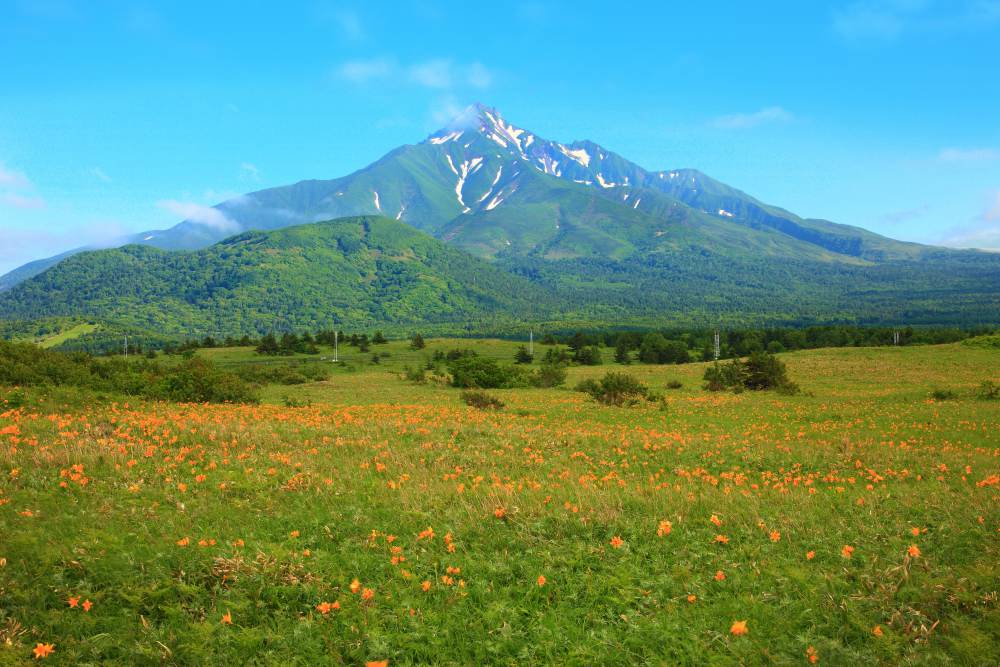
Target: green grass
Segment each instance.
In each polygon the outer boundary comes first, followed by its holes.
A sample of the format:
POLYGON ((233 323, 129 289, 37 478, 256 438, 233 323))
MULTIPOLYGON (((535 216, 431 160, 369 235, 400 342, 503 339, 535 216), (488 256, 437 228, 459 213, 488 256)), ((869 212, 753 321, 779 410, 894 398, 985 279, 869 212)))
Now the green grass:
MULTIPOLYGON (((441 379, 417 386, 395 372, 439 350, 469 346, 496 358, 511 359, 518 342, 432 340, 425 351, 411 352, 403 341, 371 348, 391 355, 376 366, 353 348, 340 348, 345 362, 325 382, 265 389, 261 406, 205 406, 139 402, 98 403, 65 390, 19 390, 24 407, 0 414, 0 665, 26 663, 36 642, 55 643, 54 664, 361 664, 370 659, 393 664, 806 664, 810 646, 823 664, 985 665, 1000 661, 998 453, 999 404, 972 397, 981 380, 1000 380, 997 350, 965 345, 813 350, 781 355, 803 394, 711 394, 700 389, 704 364, 624 368, 666 396, 663 402, 624 409, 603 406, 570 389, 492 390, 507 406, 499 412, 468 408, 441 379), (88 613, 66 603, 77 596, 95 603, 88 613), (354 579, 374 593, 370 601, 349 589, 354 579), (952 401, 931 400, 934 388, 955 391, 952 401), (731 635, 733 621, 747 621, 748 635, 731 635), (316 605, 336 601, 341 607, 324 615, 316 605), (657 535, 661 520, 672 522, 669 535, 657 535), (286 397, 312 406, 285 408, 286 397)), ((248 349, 200 350, 223 365, 260 362, 248 349)), ((572 367, 567 386, 622 366, 572 367)))
POLYGON ((83 335, 96 332, 99 328, 96 324, 86 323, 81 323, 72 327, 35 341, 38 345, 44 348, 51 348, 83 335))

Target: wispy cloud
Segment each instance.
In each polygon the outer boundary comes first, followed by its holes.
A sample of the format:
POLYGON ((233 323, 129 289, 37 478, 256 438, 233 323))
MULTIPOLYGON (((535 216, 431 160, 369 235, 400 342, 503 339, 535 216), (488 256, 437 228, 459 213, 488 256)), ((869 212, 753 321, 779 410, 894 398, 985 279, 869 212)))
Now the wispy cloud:
POLYGON ((857 0, 833 11, 832 17, 832 30, 842 39, 853 42, 892 41, 910 33, 931 33, 967 31, 980 29, 1000 21, 1000 0, 857 0))
POLYGON ((1000 190, 996 190, 992 195, 986 207, 981 215, 969 225, 953 229, 940 240, 943 245, 964 248, 975 248, 989 250, 1000 251, 1000 190))
POLYGON ((22 209, 41 209, 46 207, 46 201, 40 197, 34 196, 26 196, 15 193, 6 193, 0 196, 0 202, 12 207, 22 209))
POLYGON ((258 183, 261 180, 259 170, 254 164, 247 162, 243 162, 240 166, 240 177, 244 180, 250 180, 258 183))
POLYGON ((336 71, 339 77, 353 83, 362 84, 373 80, 386 78, 396 70, 396 63, 388 58, 377 58, 373 59, 348 61, 340 65, 336 71))
POLYGON ((945 148, 940 151, 938 158, 941 162, 957 163, 980 162, 988 162, 1000 159, 1000 150, 989 148, 945 148))
POLYGON ((0 161, 0 186, 14 188, 24 188, 30 186, 30 182, 22 172, 7 168, 0 161))
POLYGON ((222 231, 235 231, 240 228, 239 224, 229 218, 219 210, 202 204, 187 201, 169 200, 162 200, 156 203, 158 207, 186 220, 208 227, 222 231))
POLYGON ((359 15, 354 10, 341 10, 336 13, 334 17, 343 35, 349 39, 357 41, 363 40, 366 36, 366 31, 359 15))
POLYGON ((736 113, 717 117, 710 122, 712 126, 722 129, 748 129, 767 124, 784 123, 794 120, 794 115, 780 106, 770 106, 751 113, 736 113))
POLYGON ((107 183, 111 183, 113 180, 101 167, 95 166, 88 170, 88 174, 101 181, 107 183))
POLYGON ((41 197, 30 193, 33 188, 32 183, 24 173, 7 167, 0 163, 0 187, 5 188, 7 192, 0 192, 0 204, 10 207, 21 209, 41 209, 46 207, 46 201, 41 197))
POLYGON ((355 60, 343 63, 336 68, 335 72, 338 78, 357 84, 365 84, 377 81, 385 83, 406 83, 434 90, 449 90, 459 88, 485 89, 491 86, 495 75, 481 62, 460 63, 446 58, 433 59, 409 64, 402 64, 390 57, 379 58, 355 60))

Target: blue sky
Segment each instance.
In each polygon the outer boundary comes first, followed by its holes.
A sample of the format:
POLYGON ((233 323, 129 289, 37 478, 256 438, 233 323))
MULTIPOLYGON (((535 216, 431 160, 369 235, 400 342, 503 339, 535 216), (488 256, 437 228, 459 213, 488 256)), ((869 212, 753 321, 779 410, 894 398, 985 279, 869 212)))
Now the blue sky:
POLYGON ((651 169, 693 167, 766 201, 804 215, 857 225, 897 238, 965 247, 1000 247, 1000 0, 876 0, 685 3, 510 2, 479 3, 438 1, 145 3, 56 0, 0 0, 0 273, 36 258, 129 232, 165 227, 237 193, 313 178, 334 178, 364 166, 400 144, 420 141, 465 105, 477 100, 498 107, 507 119, 551 140, 591 139, 651 169))

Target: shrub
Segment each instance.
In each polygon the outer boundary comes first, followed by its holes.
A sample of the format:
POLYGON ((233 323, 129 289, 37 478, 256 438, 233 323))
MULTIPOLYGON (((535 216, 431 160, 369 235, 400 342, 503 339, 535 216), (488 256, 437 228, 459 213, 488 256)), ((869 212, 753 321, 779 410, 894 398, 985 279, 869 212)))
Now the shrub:
POLYGON ((761 351, 754 351, 745 362, 735 359, 726 364, 715 363, 707 368, 703 377, 705 382, 704 388, 710 391, 718 391, 729 389, 738 392, 745 389, 756 390, 775 389, 784 394, 794 394, 799 392, 799 387, 788 378, 785 364, 772 354, 761 351))
POLYGON ((410 348, 413 350, 417 350, 424 349, 426 344, 422 336, 418 333, 411 336, 411 341, 410 348))
POLYGON ((506 365, 502 365, 492 359, 474 356, 466 356, 449 363, 448 368, 452 376, 451 384, 456 387, 465 388, 513 388, 527 385, 526 373, 521 369, 506 365))
POLYGON ((685 363, 689 361, 687 346, 682 341, 668 341, 662 334, 654 332, 646 335, 643 339, 639 352, 639 359, 644 363, 656 364, 677 363, 685 363))
POLYGON ((976 397, 982 400, 996 400, 1000 399, 1000 384, 994 382, 986 379, 985 381, 981 382, 976 391, 976 397))
POLYGON ((247 384, 235 374, 220 371, 212 364, 202 359, 194 358, 172 369, 153 386, 153 396, 179 402, 255 402, 256 398, 247 384))
POLYGON ((584 365, 599 365, 603 363, 601 352, 599 347, 595 345, 593 346, 580 347, 573 355, 573 360, 577 363, 584 365))
POLYGON ((570 356, 564 348, 557 348, 553 347, 546 350, 546 352, 543 358, 543 363, 548 364, 564 364, 570 362, 570 356))
POLYGON ((934 389, 931 393, 931 398, 938 401, 951 400, 955 399, 958 397, 956 392, 952 390, 948 389, 934 389))
POLYGON ((478 409, 483 410, 491 409, 498 410, 504 408, 504 403, 497 398, 485 392, 476 390, 466 390, 461 393, 461 399, 465 404, 478 409))
POLYGON ((523 346, 519 346, 514 358, 516 364, 530 364, 533 362, 534 356, 528 351, 526 347, 522 345, 523 346))
POLYGON ((426 373, 426 369, 422 367, 411 367, 407 364, 403 369, 403 377, 408 381, 418 384, 424 384, 427 382, 426 373))
POLYGON ((559 364, 544 363, 536 372, 532 378, 532 384, 537 387, 548 388, 560 386, 564 384, 567 376, 567 372, 564 366, 559 364))
POLYGON ((298 399, 294 397, 284 396, 283 399, 283 403, 285 407, 296 408, 311 407, 312 401, 308 399, 298 399))
POLYGON ((630 349, 626 337, 620 336, 618 339, 615 350, 614 361, 621 364, 627 365, 631 363, 630 349))
POLYGON ((666 382, 666 387, 669 389, 679 389, 683 387, 683 384, 679 380, 673 379, 666 382))
POLYGON ((648 388, 630 374, 611 371, 607 373, 600 381, 590 380, 582 382, 577 386, 577 390, 586 392, 594 399, 604 404, 618 406, 633 405, 648 397, 649 393, 648 388))
POLYGON ((705 382, 704 388, 710 391, 721 391, 727 389, 743 388, 745 372, 742 364, 738 359, 734 359, 726 364, 721 364, 717 361, 707 368, 703 377, 705 382))
POLYGON ((795 393, 797 387, 788 379, 786 365, 773 354, 760 351, 751 354, 745 363, 746 375, 744 385, 747 389, 756 390, 781 388, 784 393, 795 393))

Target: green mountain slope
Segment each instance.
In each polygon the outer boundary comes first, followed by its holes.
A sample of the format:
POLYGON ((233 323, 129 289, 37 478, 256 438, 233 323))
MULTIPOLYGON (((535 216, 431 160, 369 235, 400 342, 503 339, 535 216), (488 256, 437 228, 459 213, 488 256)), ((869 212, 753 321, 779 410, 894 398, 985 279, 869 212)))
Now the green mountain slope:
POLYGON ((173 252, 140 245, 78 254, 0 296, 0 318, 11 319, 70 316, 90 317, 128 327, 178 335, 204 335, 211 332, 246 333, 321 327, 376 327, 391 324, 455 323, 456 328, 476 319, 539 317, 539 311, 558 311, 557 304, 545 291, 518 277, 450 247, 400 222, 380 217, 361 217, 297 226, 269 232, 245 232, 201 251, 173 252))
MULTIPOLYGON (((62 318, 101 323, 103 332, 144 332, 150 339, 235 335, 333 327, 455 333, 508 333, 539 325, 560 328, 597 325, 686 326, 789 324, 828 322, 934 324, 997 323, 1000 312, 1000 255, 969 253, 944 255, 934 262, 900 261, 873 263, 743 256, 691 246, 683 225, 650 253, 637 251, 647 240, 645 233, 620 241, 617 220, 601 218, 607 199, 594 194, 589 222, 534 241, 545 251, 536 254, 496 253, 496 261, 484 261, 395 220, 381 217, 353 217, 262 232, 245 232, 198 251, 168 251, 141 245, 78 254, 0 295, 0 321, 41 320, 42 324, 62 318), (603 246, 600 253, 580 254, 580 249, 603 246)), ((630 230, 658 223, 636 211, 630 230)), ((558 195, 532 205, 559 208, 565 204, 558 195)), ((486 238, 483 246, 491 250, 496 239, 486 238)))

